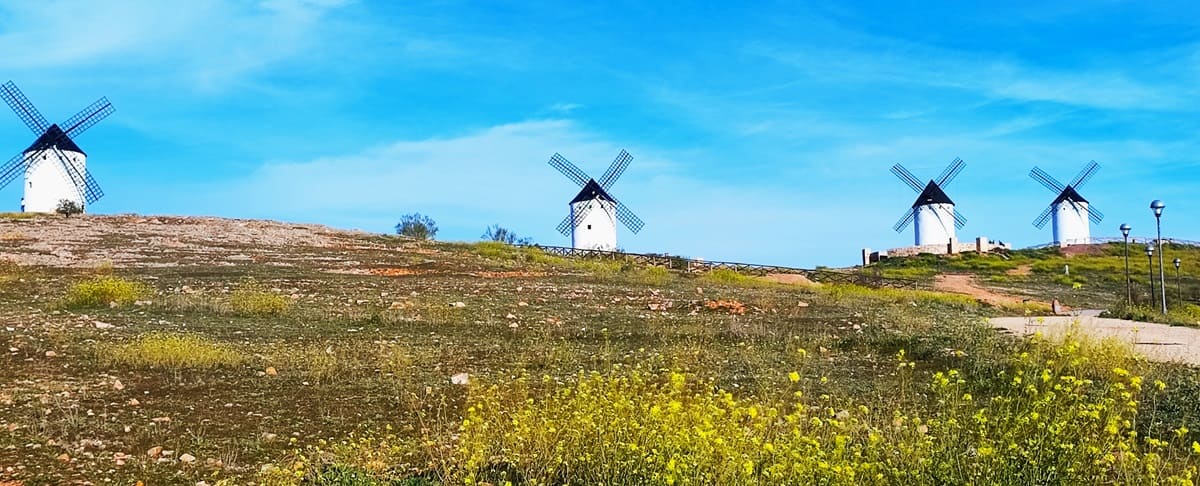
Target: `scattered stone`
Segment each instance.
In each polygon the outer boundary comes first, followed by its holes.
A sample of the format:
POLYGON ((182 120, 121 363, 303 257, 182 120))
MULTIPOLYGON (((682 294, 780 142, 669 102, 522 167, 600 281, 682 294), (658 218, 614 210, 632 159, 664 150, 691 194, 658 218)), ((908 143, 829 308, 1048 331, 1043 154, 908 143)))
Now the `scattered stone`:
POLYGON ((57 353, 54 351, 46 351, 45 353, 45 357, 52 358, 57 356, 57 353))
POLYGON ((162 423, 168 423, 171 421, 170 417, 164 416, 160 416, 162 417, 156 417, 151 419, 152 422, 161 424, 162 423))
POLYGON ((147 450, 147 456, 151 458, 155 458, 161 455, 164 449, 160 446, 156 446, 147 450))
POLYGON ((71 461, 71 457, 66 453, 60 454, 57 458, 60 462, 67 463, 71 461))
POLYGON ((469 385, 469 374, 464 372, 462 373, 458 373, 452 376, 450 380, 452 384, 457 385, 469 385))
POLYGON ((268 432, 264 432, 261 436, 263 441, 267 442, 271 442, 275 440, 277 438, 277 434, 268 432))
POLYGON ((515 322, 511 323, 510 323, 508 327, 511 329, 515 329, 519 328, 519 324, 515 322))
POLYGON ((506 319, 516 319, 517 317, 517 316, 511 313, 510 313, 506 315, 506 319))
POLYGON ((108 323, 100 321, 93 321, 93 325, 98 329, 111 329, 115 327, 113 324, 108 323))
POLYGON ((113 384, 113 388, 118 391, 122 391, 125 387, 122 382, 118 379, 119 380, 115 380, 113 384))
POLYGON ((182 463, 189 464, 196 462, 196 457, 188 453, 184 453, 178 458, 182 463))
POLYGON ((265 371, 265 374, 269 376, 277 376, 277 370, 273 367, 267 367, 265 371))
POLYGON ((458 308, 462 308, 466 306, 465 302, 458 301, 450 304, 451 307, 458 308))
POLYGON ((135 307, 136 306, 148 306, 152 304, 153 302, 149 300, 138 300, 134 302, 135 307))
POLYGON ((797 305, 798 307, 803 308, 809 307, 810 304, 806 302, 802 301, 799 301, 797 305))
POLYGON ((126 464, 126 461, 130 458, 126 453, 118 452, 113 454, 113 458, 116 466, 122 466, 126 464))
POLYGON ((529 305, 527 302, 521 301, 516 304, 520 307, 524 307, 529 305))
POLYGON ((128 402, 129 407, 130 406, 139 406, 140 402, 135 398, 131 398, 128 402))

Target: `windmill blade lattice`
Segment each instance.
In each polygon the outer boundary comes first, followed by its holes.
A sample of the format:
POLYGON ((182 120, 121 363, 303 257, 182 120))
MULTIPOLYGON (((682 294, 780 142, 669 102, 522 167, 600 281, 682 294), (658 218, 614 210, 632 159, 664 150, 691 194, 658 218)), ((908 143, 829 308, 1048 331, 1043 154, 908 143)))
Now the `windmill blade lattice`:
POLYGON ((900 164, 894 164, 890 170, 895 175, 903 182, 910 187, 916 192, 920 193, 922 191, 924 186, 918 178, 900 164))
POLYGON ((18 177, 23 174, 28 166, 29 161, 26 159, 33 154, 27 154, 23 152, 18 154, 0 167, 0 188, 5 187, 18 177))
POLYGON ((1069 185, 1077 190, 1092 178, 1099 169, 1099 164, 1093 160, 1088 163, 1077 175, 1069 185))
POLYGON ((549 164, 557 169, 562 173, 581 187, 585 186, 590 179, 584 172, 559 154, 555 153, 550 160, 549 164))
POLYGON ((1101 223, 1104 218, 1103 213, 1098 210, 1091 204, 1088 204, 1087 210, 1089 218, 1092 222, 1097 224, 1101 223))
POLYGON ((645 223, 639 218, 621 202, 614 199, 616 210, 617 219, 621 221, 629 229, 635 234, 640 232, 645 223))
POLYGON ((893 228, 897 233, 901 232, 914 221, 916 214, 916 208, 910 208, 897 222, 893 227, 893 228))
POLYGON ((948 184, 956 178, 958 174, 962 171, 965 165, 961 158, 956 158, 951 163, 939 176, 935 181, 937 185, 944 188, 948 184))
POLYGON ((1060 193, 1067 188, 1060 182, 1041 169, 1035 166, 1031 171, 1029 175, 1048 189, 1056 193, 1060 193))
POLYGON ((953 216, 956 228, 961 229, 966 225, 967 221, 966 217, 961 214, 957 209, 953 209, 953 216))
POLYGON ((1049 220, 1054 210, 1054 206, 1049 206, 1033 221, 1033 225, 1039 229, 1043 228, 1049 220))
POLYGON ((67 120, 59 124, 65 133, 67 137, 73 139, 108 116, 112 114, 115 110, 105 96, 98 100, 67 120))
POLYGON ((615 181, 622 174, 632 160, 632 156, 623 149, 606 171, 601 177, 598 182, 603 189, 608 190, 615 181))
POLYGON ((27 98, 16 86, 12 81, 9 81, 0 86, 0 95, 18 116, 36 135, 42 135, 50 126, 46 120, 27 98))

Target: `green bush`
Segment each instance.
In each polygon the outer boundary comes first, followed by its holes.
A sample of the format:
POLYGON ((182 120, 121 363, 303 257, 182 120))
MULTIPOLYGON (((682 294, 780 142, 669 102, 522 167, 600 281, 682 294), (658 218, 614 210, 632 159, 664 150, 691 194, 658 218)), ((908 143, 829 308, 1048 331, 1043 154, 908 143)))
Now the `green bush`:
POLYGON ((71 307, 92 307, 116 305, 127 305, 150 296, 153 292, 149 285, 115 276, 100 276, 76 284, 70 288, 64 299, 64 305, 71 307))

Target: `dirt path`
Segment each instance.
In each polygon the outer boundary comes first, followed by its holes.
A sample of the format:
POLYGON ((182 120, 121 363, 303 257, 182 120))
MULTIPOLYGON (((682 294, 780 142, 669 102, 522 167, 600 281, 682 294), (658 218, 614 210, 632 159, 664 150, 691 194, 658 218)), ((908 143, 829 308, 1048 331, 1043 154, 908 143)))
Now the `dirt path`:
POLYGON ((1200 329, 1090 316, 1058 316, 1056 317, 1005 317, 991 318, 990 323, 994 326, 1024 336, 1040 331, 1047 334, 1063 331, 1077 321, 1083 331, 1097 338, 1112 337, 1133 345, 1134 350, 1152 360, 1170 362, 1181 362, 1200 367, 1200 329))
POLYGON ((934 289, 938 291, 968 295, 988 304, 993 305, 1020 304, 1028 299, 999 293, 982 287, 977 284, 973 275, 961 274, 940 274, 935 277, 934 284, 934 289))

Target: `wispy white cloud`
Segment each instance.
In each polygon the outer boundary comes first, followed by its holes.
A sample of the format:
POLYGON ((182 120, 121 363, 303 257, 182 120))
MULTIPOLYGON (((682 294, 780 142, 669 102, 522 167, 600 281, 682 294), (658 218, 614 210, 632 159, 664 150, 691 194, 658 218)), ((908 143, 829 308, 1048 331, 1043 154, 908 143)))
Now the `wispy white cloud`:
POLYGON ((890 86, 921 86, 942 89, 956 89, 994 99, 1045 102, 1104 109, 1176 110, 1194 104, 1196 92, 1188 87, 1199 79, 1195 76, 1183 76, 1161 63, 1163 52, 1157 51, 1136 55, 1117 65, 1097 59, 1094 64, 1073 68, 1040 66, 1014 57, 928 46, 900 40, 869 37, 851 47, 834 47, 814 48, 808 45, 753 43, 747 46, 747 52, 790 66, 798 76, 825 83, 861 83, 884 89, 890 86))
POLYGON ((0 12, 6 19, 0 39, 0 49, 7 54, 0 59, 0 68, 12 71, 82 70, 104 66, 107 70, 120 65, 143 77, 176 79, 182 77, 196 87, 205 90, 224 90, 251 75, 263 72, 281 62, 308 55, 339 35, 330 31, 342 25, 328 21, 329 15, 348 3, 340 0, 273 0, 256 3, 208 0, 182 2, 69 0, 60 2, 6 2, 0 5, 0 12))

